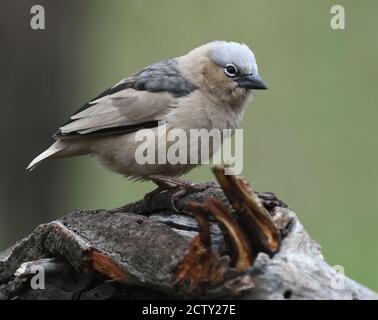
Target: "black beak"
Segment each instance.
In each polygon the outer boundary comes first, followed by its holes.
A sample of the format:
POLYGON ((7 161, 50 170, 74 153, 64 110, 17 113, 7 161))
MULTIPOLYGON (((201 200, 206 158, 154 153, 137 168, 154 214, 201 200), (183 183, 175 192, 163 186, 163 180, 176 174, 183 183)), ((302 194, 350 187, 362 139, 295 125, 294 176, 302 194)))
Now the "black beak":
POLYGON ((254 75, 250 74, 252 75, 247 75, 236 79, 237 83, 238 81, 238 86, 244 88, 248 89, 265 90, 268 88, 261 78, 258 75, 254 75))

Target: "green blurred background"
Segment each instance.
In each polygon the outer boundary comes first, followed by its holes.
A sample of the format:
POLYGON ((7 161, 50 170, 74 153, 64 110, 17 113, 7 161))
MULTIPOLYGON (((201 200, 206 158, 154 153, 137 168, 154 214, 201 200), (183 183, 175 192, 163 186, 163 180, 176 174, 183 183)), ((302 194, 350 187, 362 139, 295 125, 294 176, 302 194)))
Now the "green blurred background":
MULTIPOLYGON (((31 231, 38 224, 59 217, 77 208, 113 208, 140 198, 155 187, 150 183, 134 183, 107 171, 89 158, 78 158, 48 163, 29 174, 23 169, 30 160, 52 142, 50 135, 76 109, 89 99, 139 68, 164 58, 180 55, 199 45, 215 39, 244 42, 254 50, 261 74, 270 87, 267 92, 257 92, 256 98, 247 111, 244 120, 244 175, 252 184, 255 190, 274 192, 292 207, 314 239, 321 244, 325 258, 333 265, 342 265, 347 275, 378 291, 378 236, 377 231, 378 154, 377 141, 378 91, 375 87, 378 82, 377 57, 378 2, 374 0, 355 1, 265 0, 229 1, 221 0, 199 1, 149 0, 57 1, 38 1, 46 8, 46 31, 32 31, 29 26, 31 1, 3 1, 1 31, 8 54, 1 79, 2 91, 10 99, 6 107, 7 128, 2 131, 2 141, 7 141, 2 167, 0 226, 0 251, 31 231), (330 7, 335 4, 343 4, 346 14, 346 30, 330 29, 330 7), (32 87, 31 97, 24 97, 29 103, 17 102, 21 82, 32 87), (16 77, 14 73, 23 63, 29 67, 16 77), (17 122, 20 117, 24 119, 23 128, 17 122), (12 10, 12 20, 7 11, 12 10)), ((197 181, 214 180, 208 167, 200 167, 185 177, 197 181)))

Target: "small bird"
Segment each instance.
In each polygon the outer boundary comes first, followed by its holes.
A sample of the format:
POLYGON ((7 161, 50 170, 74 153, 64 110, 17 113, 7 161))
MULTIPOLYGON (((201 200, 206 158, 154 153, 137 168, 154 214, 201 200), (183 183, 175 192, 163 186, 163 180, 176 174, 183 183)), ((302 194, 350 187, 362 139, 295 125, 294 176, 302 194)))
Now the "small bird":
POLYGON ((147 180, 154 175, 177 177, 194 168, 198 164, 186 163, 169 163, 141 164, 136 161, 135 154, 138 147, 142 142, 136 140, 136 135, 140 130, 149 129, 156 131, 163 122, 166 126, 167 131, 178 128, 188 132, 192 129, 233 129, 239 128, 246 105, 254 90, 268 89, 259 76, 254 53, 244 44, 222 41, 213 41, 194 49, 185 55, 153 64, 122 80, 87 103, 71 116, 68 122, 61 126, 54 136, 56 141, 50 147, 31 162, 27 169, 31 170, 44 160, 63 158, 82 155, 93 155, 109 169, 125 176, 138 180, 147 180))

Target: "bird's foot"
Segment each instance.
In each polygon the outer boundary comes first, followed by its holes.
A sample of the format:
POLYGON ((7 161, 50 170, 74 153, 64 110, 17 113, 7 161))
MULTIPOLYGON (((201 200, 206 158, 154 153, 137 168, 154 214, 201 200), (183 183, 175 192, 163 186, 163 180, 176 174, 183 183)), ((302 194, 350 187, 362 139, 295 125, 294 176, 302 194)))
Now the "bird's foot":
POLYGON ((149 199, 153 196, 167 190, 178 189, 177 191, 173 192, 170 198, 170 206, 172 210, 176 212, 181 213, 181 211, 176 207, 175 203, 181 198, 189 193, 193 193, 205 191, 209 188, 216 186, 213 182, 203 183, 195 183, 190 180, 178 179, 180 178, 161 175, 150 175, 149 177, 158 187, 158 188, 147 194, 144 199, 144 205, 148 211, 150 211, 147 204, 149 199))
POLYGON ((175 177, 160 175, 150 175, 149 178, 156 184, 160 187, 162 187, 165 189, 170 189, 179 187, 180 188, 190 191, 198 192, 203 191, 209 188, 210 187, 214 187, 214 183, 210 182, 204 183, 194 183, 194 182, 190 180, 186 180, 175 177))

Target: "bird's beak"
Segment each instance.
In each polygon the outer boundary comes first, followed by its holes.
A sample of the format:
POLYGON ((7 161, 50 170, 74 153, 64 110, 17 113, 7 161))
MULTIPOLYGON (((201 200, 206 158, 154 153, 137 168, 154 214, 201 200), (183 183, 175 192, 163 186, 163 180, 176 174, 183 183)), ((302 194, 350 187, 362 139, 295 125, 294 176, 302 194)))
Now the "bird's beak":
POLYGON ((250 74, 252 75, 247 75, 239 78, 235 80, 238 82, 238 86, 244 88, 248 89, 265 90, 267 89, 267 87, 263 80, 258 75, 254 75, 250 74))

